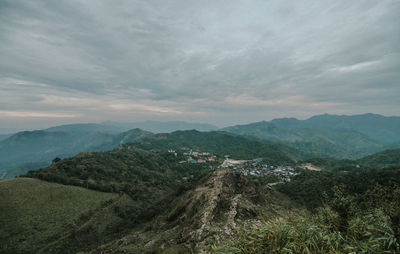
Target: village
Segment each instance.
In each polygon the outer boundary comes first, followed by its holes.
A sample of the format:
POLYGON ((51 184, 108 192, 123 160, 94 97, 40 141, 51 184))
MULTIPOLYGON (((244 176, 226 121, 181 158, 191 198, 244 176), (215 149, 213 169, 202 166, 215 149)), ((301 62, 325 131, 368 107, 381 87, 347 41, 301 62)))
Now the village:
POLYGON ((240 172, 244 175, 249 176, 277 176, 283 182, 290 181, 290 178, 296 175, 298 175, 300 170, 304 169, 303 167, 293 166, 281 166, 269 165, 264 163, 262 158, 258 158, 250 160, 237 160, 226 158, 223 162, 218 168, 229 168, 240 172))
MULTIPOLYGON (((228 169, 228 168, 239 172, 246 176, 276 176, 280 181, 278 182, 285 182, 290 181, 290 178, 299 174, 303 170, 315 170, 319 171, 320 169, 308 163, 300 166, 296 165, 288 165, 284 166, 280 165, 270 165, 265 163, 262 158, 257 158, 249 160, 241 160, 231 159, 229 155, 225 155, 222 157, 218 157, 207 151, 196 151, 191 149, 185 148, 181 149, 185 151, 182 154, 184 159, 178 163, 210 163, 214 164, 213 169, 224 168, 228 169)), ((176 157, 178 153, 174 150, 168 150, 169 153, 174 153, 176 157)))

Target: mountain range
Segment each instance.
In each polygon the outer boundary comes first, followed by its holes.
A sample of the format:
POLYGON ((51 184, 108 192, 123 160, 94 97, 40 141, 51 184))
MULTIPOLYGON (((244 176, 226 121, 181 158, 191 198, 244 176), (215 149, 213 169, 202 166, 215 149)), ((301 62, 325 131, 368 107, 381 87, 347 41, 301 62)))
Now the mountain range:
POLYGON ((112 151, 98 152, 84 152, 72 157, 54 161, 48 166, 13 179, 0 181, 0 200, 0 249, 5 253, 219 253, 234 253, 241 249, 246 253, 282 253, 281 247, 291 251, 311 249, 316 253, 326 253, 326 249, 339 253, 352 252, 395 253, 400 247, 397 241, 400 230, 399 176, 400 168, 396 166, 399 150, 390 150, 362 159, 356 163, 374 164, 372 168, 360 166, 358 171, 329 170, 315 171, 301 170, 289 181, 271 183, 272 177, 246 175, 238 171, 219 167, 226 158, 250 160, 252 164, 260 160, 270 165, 295 165, 302 162, 296 150, 285 145, 251 139, 238 135, 220 131, 202 132, 192 130, 147 136, 119 146, 112 151), (205 163, 192 163, 190 159, 194 151, 216 159, 205 163), (380 169, 389 165, 394 167, 380 169))
POLYGON ((178 130, 188 130, 195 129, 201 131, 215 130, 217 127, 209 124, 197 123, 192 123, 180 121, 161 122, 155 121, 146 121, 144 122, 128 122, 124 123, 116 122, 106 122, 99 124, 95 123, 77 124, 70 124, 51 127, 43 130, 29 131, 24 131, 13 134, 4 134, 0 135, 0 179, 10 178, 34 169, 49 165, 52 160, 56 157, 62 158, 75 155, 81 152, 106 151, 111 150, 121 144, 152 135, 151 131, 156 133, 161 132, 170 132, 178 130))
MULTIPOLYGON (((278 150, 282 147, 291 153, 289 157, 298 159, 306 159, 326 157, 341 159, 357 159, 381 151, 400 147, 400 117, 388 117, 372 114, 348 116, 330 115, 318 115, 305 120, 300 120, 293 118, 285 118, 223 128, 222 131, 245 137, 261 143, 265 143, 265 147, 278 150)), ((20 132, 12 135, 8 134, 0 136, 0 178, 10 178, 27 171, 48 165, 56 157, 64 158, 82 152, 105 151, 113 149, 121 144, 131 142, 154 133, 168 133, 172 131, 194 129, 201 131, 215 131, 217 127, 207 124, 180 122, 165 122, 147 121, 132 123, 106 122, 99 124, 90 123, 86 124, 74 124, 57 126, 42 130, 20 132), (137 128, 141 127, 143 131, 137 128)), ((161 134, 158 138, 169 137, 161 134)))
POLYGON ((243 125, 239 125, 223 128, 224 131, 230 132, 250 137, 282 143, 307 152, 313 155, 313 157, 330 157, 355 159, 390 148, 400 147, 400 117, 387 117, 379 115, 371 114, 348 116, 328 115, 327 114, 312 117, 306 120, 300 120, 293 118, 289 118, 275 119, 269 122, 265 121, 243 125))
POLYGON ((26 172, 26 169, 34 169, 37 165, 46 166, 56 157, 62 158, 75 155, 80 152, 91 151, 105 151, 110 150, 125 142, 131 142, 138 139, 152 135, 152 133, 138 129, 134 129, 129 131, 118 134, 114 134, 107 132, 91 131, 76 131, 69 129, 59 128, 48 130, 19 132, 0 142, 0 178, 9 178, 26 172))
POLYGON ((196 123, 180 121, 170 121, 166 122, 154 121, 132 122, 117 122, 107 121, 102 123, 102 125, 107 126, 113 126, 125 130, 133 129, 134 128, 138 128, 149 131, 155 133, 167 133, 179 130, 188 130, 209 131, 213 131, 218 129, 218 127, 207 123, 196 123))

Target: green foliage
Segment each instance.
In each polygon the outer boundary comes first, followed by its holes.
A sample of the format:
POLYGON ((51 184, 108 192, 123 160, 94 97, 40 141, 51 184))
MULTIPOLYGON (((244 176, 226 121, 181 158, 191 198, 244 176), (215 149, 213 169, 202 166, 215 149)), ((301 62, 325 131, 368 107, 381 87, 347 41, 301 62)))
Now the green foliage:
POLYGON ((20 132, 0 142, 0 168, 7 173, 3 175, 0 171, 0 178, 10 178, 17 175, 25 173, 29 170, 36 169, 40 167, 26 169, 28 168, 23 164, 29 163, 31 164, 41 162, 42 166, 49 165, 54 157, 61 157, 72 156, 80 152, 97 151, 105 151, 113 149, 123 143, 135 141, 135 140, 153 135, 149 132, 138 129, 134 129, 120 134, 111 134, 107 132, 99 132, 95 130, 81 131, 66 130, 55 128, 59 131, 32 131, 20 132))
POLYGON ((117 149, 111 152, 83 153, 75 157, 65 159, 53 164, 46 168, 36 171, 30 171, 25 176, 69 185, 73 185, 105 192, 122 193, 128 194, 135 202, 132 206, 126 207, 127 211, 117 211, 124 214, 130 214, 127 228, 150 220, 168 208, 173 199, 183 191, 191 188, 204 172, 208 172, 210 164, 197 164, 179 163, 183 158, 174 156, 174 154, 161 152, 152 152, 135 149, 117 149))
MULTIPOLYGON (((271 187, 264 186, 269 182, 277 180, 270 177, 249 177, 221 170, 211 173, 218 163, 191 164, 179 162, 185 159, 181 152, 193 149, 212 153, 221 157, 227 153, 235 158, 247 159, 257 157, 264 157, 266 162, 277 164, 293 163, 299 156, 285 146, 257 141, 222 132, 179 131, 171 134, 159 134, 121 146, 110 152, 81 153, 77 156, 61 160, 37 171, 30 171, 25 176, 84 188, 47 183, 46 188, 41 189, 42 181, 22 178, 9 181, 0 182, 0 191, 15 188, 15 193, 6 197, 0 197, 0 223, 4 223, 6 231, 0 231, 1 243, 7 243, 6 249, 11 253, 29 252, 28 245, 37 253, 71 253, 94 250, 98 252, 117 251, 124 253, 160 252, 160 248, 173 252, 194 250, 197 243, 215 234, 215 239, 228 239, 220 236, 229 228, 227 236, 240 232, 232 242, 226 241, 213 248, 211 252, 235 253, 399 253, 400 219, 400 168, 358 170, 350 172, 336 171, 304 171, 289 182, 271 187), (60 214, 60 223, 47 218, 60 214), (178 156, 165 151, 169 149, 179 150, 178 156), (307 207, 310 213, 297 208, 301 205, 307 207), (268 218, 265 223, 254 223, 255 219, 261 220, 268 218), (28 217, 24 217, 25 209, 29 210, 28 217), (20 194, 28 190, 29 195, 20 194), (42 210, 36 206, 44 206, 42 210)), ((334 166, 336 161, 321 160, 334 166)), ((378 155, 379 161, 386 156, 378 155)), ((342 161, 351 164, 355 161, 342 161)), ((205 241, 200 244, 209 244, 205 241)))
POLYGON ((386 215, 379 210, 357 217, 350 219, 347 231, 340 231, 331 227, 339 216, 327 208, 322 208, 316 216, 312 217, 298 217, 287 219, 279 219, 268 221, 258 226, 254 225, 249 228, 244 228, 235 240, 230 244, 223 246, 215 246, 211 248, 211 253, 319 253, 323 254, 328 253, 396 253, 400 250, 400 246, 393 232, 391 222, 386 215))
POLYGON ((372 168, 381 168, 400 165, 400 149, 389 149, 391 150, 387 150, 368 156, 367 156, 356 161, 365 167, 372 168))
POLYGON ((0 253, 35 253, 42 249, 45 249, 63 242, 65 248, 58 251, 45 251, 41 253, 69 253, 76 249, 89 249, 96 246, 113 235, 121 231, 123 227, 115 228, 120 224, 124 224, 124 219, 112 211, 118 207, 122 208, 127 206, 133 201, 128 197, 115 194, 99 192, 82 188, 51 183, 29 178, 18 178, 0 181, 0 253), (70 242, 75 237, 79 236, 81 240, 70 242), (90 230, 90 234, 84 230, 90 230))
POLYGON ((301 151, 306 151, 305 155, 309 158, 314 157, 325 157, 348 158, 358 158, 384 149, 385 145, 370 138, 356 131, 343 129, 337 130, 329 128, 318 128, 310 126, 298 124, 288 124, 283 121, 276 121, 272 122, 261 122, 244 125, 239 125, 222 129, 224 130, 233 133, 281 143, 287 145, 291 146, 301 151))
POLYGON ((270 142, 261 142, 253 140, 240 136, 224 132, 199 132, 194 130, 192 131, 179 131, 167 134, 157 134, 151 137, 139 140, 133 143, 124 145, 125 147, 138 148, 146 150, 162 150, 173 149, 181 151, 182 148, 184 148, 210 152, 221 157, 225 155, 229 155, 233 158, 240 159, 250 159, 262 157, 266 163, 283 164, 292 163, 300 158, 299 154, 293 149, 285 146, 270 142))
POLYGON ((285 218, 267 221, 260 225, 254 225, 251 227, 244 227, 236 239, 231 243, 220 246, 212 246, 210 252, 213 253, 322 253, 398 253, 400 246, 393 230, 393 225, 389 217, 381 210, 377 209, 371 210, 363 214, 359 214, 348 219, 348 226, 344 229, 340 227, 343 219, 338 212, 328 206, 319 209, 315 216, 285 218))
POLYGON ((262 224, 251 227, 244 227, 239 235, 233 242, 211 247, 209 252, 218 253, 399 253, 400 249, 400 174, 400 168, 392 168, 388 169, 343 173, 339 172, 305 172, 289 183, 281 185, 280 189, 296 200, 302 202, 314 211, 313 216, 297 216, 275 220, 270 220, 262 224), (311 200, 319 200, 312 204, 311 200))
POLYGON ((52 162, 52 163, 56 163, 60 161, 61 159, 58 157, 57 157, 53 159, 52 162))
POLYGON ((364 195, 373 189, 377 184, 385 186, 394 190, 396 185, 400 185, 400 167, 395 167, 391 168, 376 170, 370 170, 350 172, 345 172, 341 171, 335 172, 323 171, 319 172, 311 171, 306 171, 295 177, 289 182, 278 186, 277 188, 295 201, 305 205, 311 210, 313 210, 322 205, 324 198, 323 193, 326 193, 327 198, 332 198, 334 194, 332 190, 334 186, 341 186, 344 193, 354 195, 357 200, 363 200, 364 195))
POLYGON ((332 158, 315 158, 306 160, 305 162, 309 162, 324 169, 334 171, 344 170, 345 171, 352 171, 370 169, 378 169, 387 167, 391 167, 400 165, 400 149, 390 149, 371 155, 356 160, 342 159, 343 160, 332 158))

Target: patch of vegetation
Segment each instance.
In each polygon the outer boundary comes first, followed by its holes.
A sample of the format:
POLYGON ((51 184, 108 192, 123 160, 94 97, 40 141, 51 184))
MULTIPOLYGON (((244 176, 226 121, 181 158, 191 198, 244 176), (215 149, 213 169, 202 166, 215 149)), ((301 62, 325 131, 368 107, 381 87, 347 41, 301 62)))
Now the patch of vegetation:
MULTIPOLYGON (((332 122, 328 125, 311 124, 305 124, 305 122, 294 119, 278 119, 268 122, 260 122, 244 125, 240 125, 224 128, 223 130, 229 132, 284 144, 296 148, 297 150, 304 151, 307 158, 318 157, 333 157, 341 159, 355 159, 390 148, 390 146, 396 147, 396 144, 390 144, 382 140, 375 139, 375 135, 369 136, 365 134, 372 134, 371 132, 363 133, 356 129, 348 128, 332 128, 336 123, 332 122)), ((399 138, 398 131, 393 128, 394 134, 399 138)), ((380 132, 380 130, 374 130, 375 134, 380 132)))
POLYGON ((383 168, 396 166, 400 165, 400 149, 390 149, 378 153, 361 158, 357 160, 342 159, 328 158, 315 158, 306 160, 305 162, 309 162, 317 166, 327 170, 334 171, 355 171, 373 169, 379 169, 383 168))
MULTIPOLYGON (((117 147, 121 144, 128 142, 132 142, 138 139, 150 136, 153 134, 139 129, 135 129, 119 134, 114 134, 107 132, 101 132, 96 130, 96 125, 93 126, 93 131, 88 124, 88 130, 82 131, 78 131, 73 128, 71 130, 60 128, 56 128, 52 131, 27 131, 17 133, 4 140, 0 141, 0 167, 5 174, 0 171, 0 179, 5 178, 10 178, 20 174, 24 174, 29 170, 37 169, 50 164, 55 157, 59 157, 64 158, 68 156, 72 156, 82 152, 108 151, 117 147), (35 167, 34 166, 39 163, 39 166, 35 167)), ((79 124, 75 127, 79 128, 79 124)))
POLYGON ((391 168, 389 169, 342 173, 338 172, 307 172, 298 176, 292 182, 281 185, 279 189, 287 194, 296 201, 302 202, 314 212, 311 216, 299 216, 286 217, 275 220, 268 220, 264 223, 242 228, 241 232, 233 242, 227 242, 210 247, 210 252, 219 253, 399 253, 400 249, 400 168, 391 168))
POLYGON ((233 158, 238 159, 251 159, 260 157, 264 158, 265 162, 276 165, 291 163, 301 158, 301 155, 296 150, 289 147, 271 142, 261 142, 237 135, 225 132, 219 132, 215 131, 211 132, 201 132, 193 130, 191 131, 181 131, 165 134, 157 134, 147 138, 139 140, 135 142, 124 145, 125 147, 138 148, 146 150, 162 150, 173 149, 177 150, 182 148, 195 149, 202 151, 207 151, 219 156, 229 155, 233 158))
MULTIPOLYGON (((1 247, 9 253, 76 253, 81 251, 89 253, 182 253, 201 250, 215 241, 218 245, 208 250, 213 252, 244 253, 296 253, 300 252, 323 253, 345 253, 349 252, 380 253, 384 252, 395 253, 399 251, 400 213, 400 168, 361 170, 365 167, 357 167, 360 161, 325 159, 312 161, 333 169, 319 172, 305 171, 285 183, 271 186, 266 184, 277 181, 276 176, 254 177, 227 170, 215 170, 219 162, 199 163, 179 163, 187 158, 181 153, 190 149, 213 153, 221 158, 227 154, 239 159, 249 159, 261 157, 269 164, 295 163, 301 156, 284 146, 261 142, 222 132, 179 131, 171 134, 158 134, 129 143, 109 152, 82 153, 72 158, 57 159, 48 167, 29 172, 24 176, 37 179, 20 178, 0 182, 0 191, 8 194, 0 198, 0 223, 5 224, 5 231, 0 231, 1 247), (358 170, 346 171, 350 166, 354 166, 358 170), (170 149, 180 151, 175 154, 170 149)), ((382 154, 366 159, 365 163, 394 163, 389 157, 397 154, 390 151, 387 156, 382 154)))
POLYGON ((36 253, 42 249, 42 253, 70 253, 75 249, 89 249, 94 248, 122 229, 114 228, 126 219, 112 210, 128 206, 133 202, 129 197, 116 194, 100 192, 72 186, 67 186, 29 178, 18 178, 0 181, 0 245, 1 253, 36 253), (61 242, 65 243, 62 248, 57 251, 43 251, 43 249, 52 250, 49 246, 61 242), (80 240, 71 242, 72 238, 80 240))
POLYGON ((358 162, 365 167, 374 168, 381 168, 395 166, 400 165, 400 149, 390 149, 375 154, 364 157, 356 161, 358 162))
POLYGON ((217 246, 212 246, 208 252, 213 253, 289 253, 318 253, 322 254, 329 253, 397 253, 400 249, 399 243, 394 234, 390 219, 380 210, 373 210, 359 216, 353 217, 348 221, 348 226, 346 231, 340 231, 335 228, 335 223, 339 223, 340 217, 337 213, 328 207, 320 209, 314 217, 299 217, 271 220, 259 225, 254 225, 249 228, 244 228, 233 242, 227 245, 217 246))

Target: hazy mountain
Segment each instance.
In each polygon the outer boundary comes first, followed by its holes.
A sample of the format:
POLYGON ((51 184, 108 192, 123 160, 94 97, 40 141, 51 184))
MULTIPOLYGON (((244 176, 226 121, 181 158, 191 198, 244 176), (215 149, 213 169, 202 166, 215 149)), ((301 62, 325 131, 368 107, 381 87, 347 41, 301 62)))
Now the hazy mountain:
POLYGON ((315 157, 324 157, 331 156, 341 158, 357 158, 369 154, 371 154, 384 149, 385 145, 374 140, 365 135, 355 131, 347 130, 339 130, 327 129, 288 127, 270 122, 259 122, 246 125, 239 125, 225 128, 222 130, 242 135, 256 137, 261 139, 279 142, 292 146, 298 149, 311 154, 315 157))
POLYGON ((21 164, 17 164, 17 166, 6 167, 1 170, 0 171, 0 180, 5 179, 13 178, 26 173, 27 172, 31 170, 36 170, 40 168, 48 166, 50 163, 50 161, 40 161, 38 162, 29 162, 21 164))
MULTIPOLYGON (((50 131, 31 131, 19 132, 0 142, 0 176, 3 178, 9 178, 27 171, 27 169, 32 169, 32 165, 37 165, 34 163, 48 164, 56 157, 62 157, 72 156, 80 152, 99 151, 105 151, 113 149, 123 143, 135 141, 135 140, 152 135, 152 133, 138 129, 131 130, 120 134, 112 134, 108 132, 89 131, 94 126, 85 125, 84 128, 73 126, 69 126, 70 129, 63 127, 64 131, 55 131, 58 127, 50 131), (31 166, 27 167, 26 163, 30 163, 31 166)), ((95 127, 96 131, 99 128, 95 127)))
POLYGON ((13 134, 0 134, 0 141, 1 141, 11 136, 13 134))
POLYGON ((115 126, 124 129, 129 129, 138 128, 149 131, 155 133, 167 133, 179 130, 190 130, 207 131, 211 131, 216 130, 219 128, 211 124, 203 123, 194 123, 179 121, 159 122, 161 121, 150 121, 125 123, 108 121, 103 123, 104 125, 115 126))
POLYGON ((126 131, 126 129, 111 125, 107 125, 92 123, 88 123, 84 124, 73 124, 56 126, 45 129, 45 131, 58 132, 80 133, 96 132, 111 133, 119 133, 125 131, 126 131))
POLYGON ((366 135, 372 139, 385 143, 393 143, 400 142, 400 117, 396 116, 388 117, 376 114, 367 113, 369 114, 355 115, 331 115, 327 114, 314 116, 305 120, 298 120, 294 118, 285 118, 272 120, 271 123, 274 123, 280 126, 295 128, 308 128, 331 129, 341 130, 343 129, 356 131, 366 135))
POLYGON ((331 156, 339 158, 357 158, 389 148, 398 147, 397 140, 400 139, 400 117, 386 117, 378 115, 368 114, 363 115, 345 116, 325 115, 315 116, 305 120, 298 120, 294 118, 288 118, 276 119, 268 122, 264 121, 245 125, 238 125, 222 129, 237 134, 256 137, 262 139, 275 141, 290 145, 300 150, 311 152, 316 157, 321 157, 331 156), (391 144, 387 144, 390 140, 391 144))

